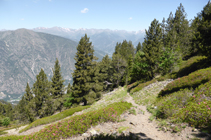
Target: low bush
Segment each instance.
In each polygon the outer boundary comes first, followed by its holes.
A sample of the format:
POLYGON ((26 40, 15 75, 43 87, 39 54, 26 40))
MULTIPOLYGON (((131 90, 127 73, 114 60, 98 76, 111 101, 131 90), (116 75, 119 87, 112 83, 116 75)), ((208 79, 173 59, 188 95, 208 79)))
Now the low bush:
POLYGON ((114 122, 119 120, 121 114, 133 106, 132 105, 131 103, 123 102, 117 102, 112 104, 111 104, 104 108, 93 111, 88 112, 81 115, 77 115, 72 117, 69 119, 64 120, 55 124, 50 125, 38 132, 31 135, 24 136, 22 137, 16 136, 2 137, 2 140, 9 140, 7 139, 11 138, 14 140, 25 139, 32 139, 34 140, 39 139, 45 140, 56 139, 64 139, 70 137, 74 135, 81 134, 87 131, 87 129, 100 123, 111 121, 114 122))
POLYGON ((160 118, 169 119, 173 122, 184 122, 188 123, 192 126, 202 128, 211 128, 211 81, 208 82, 199 86, 193 91, 193 89, 191 90, 187 89, 176 92, 173 93, 165 97, 159 98, 156 103, 158 107, 159 114, 155 115, 160 118))
POLYGON ((177 77, 181 77, 186 76, 191 73, 197 70, 209 67, 210 66, 209 59, 208 60, 206 56, 195 56, 193 57, 192 57, 186 61, 182 62, 179 70, 177 73, 177 77))
POLYGON ((158 103, 155 103, 160 113, 155 115, 158 117, 164 119, 171 117, 176 113, 183 107, 186 106, 186 105, 192 96, 193 92, 193 90, 185 89, 184 89, 164 97, 159 99, 156 102, 158 103))
POLYGON ((2 125, 7 127, 10 123, 10 118, 8 117, 6 117, 2 119, 2 125))
POLYGON ((205 68, 207 69, 202 69, 192 73, 187 76, 185 76, 181 78, 179 78, 170 83, 159 93, 159 97, 164 96, 171 93, 175 92, 181 89, 190 88, 188 89, 193 88, 195 88, 204 83, 208 82, 211 78, 211 68, 205 68))
POLYGON ((23 129, 19 131, 19 133, 23 132, 31 128, 41 125, 46 124, 57 121, 72 115, 76 112, 78 112, 85 109, 89 108, 91 106, 79 106, 75 108, 71 108, 64 111, 55 115, 54 115, 47 117, 42 118, 37 120, 33 122, 23 129))
POLYGON ((131 94, 138 91, 151 84, 157 81, 155 80, 157 79, 154 79, 145 83, 142 83, 137 86, 136 87, 131 89, 130 92, 131 94))
POLYGON ((127 90, 129 91, 137 86, 142 82, 139 81, 137 81, 127 86, 127 90))

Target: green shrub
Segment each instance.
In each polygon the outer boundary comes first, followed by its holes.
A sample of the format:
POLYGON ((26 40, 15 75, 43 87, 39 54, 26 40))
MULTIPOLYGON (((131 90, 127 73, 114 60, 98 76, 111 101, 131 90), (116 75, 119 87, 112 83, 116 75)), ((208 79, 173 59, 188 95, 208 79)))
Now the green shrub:
POLYGON ((41 125, 46 124, 57 121, 72 115, 76 112, 78 112, 85 109, 89 108, 91 106, 79 106, 75 108, 71 108, 64 111, 55 115, 54 115, 47 117, 42 118, 37 120, 33 122, 23 129, 19 131, 19 133, 23 132, 31 128, 41 125))
POLYGON ((211 78, 211 68, 205 68, 207 69, 202 69, 192 73, 187 76, 185 76, 181 78, 179 78, 170 83, 159 93, 159 97, 164 96, 173 92, 177 91, 181 89, 190 88, 188 89, 193 88, 195 88, 204 83, 208 82, 211 78))
POLYGON ((131 89, 130 92, 131 94, 138 91, 143 89, 145 87, 157 81, 155 80, 157 79, 154 79, 145 83, 142 83, 137 86, 136 87, 131 89))
POLYGON ((193 91, 188 89, 184 89, 184 90, 179 91, 169 95, 157 100, 157 101, 156 105, 160 113, 155 115, 158 116, 156 117, 162 118, 162 119, 171 117, 176 113, 183 107, 186 106, 186 105, 192 96, 193 92, 193 91))
POLYGON ((178 72, 177 73, 177 77, 182 77, 187 75, 197 70, 209 67, 210 66, 209 59, 208 60, 206 56, 195 56, 191 58, 186 61, 182 62, 182 63, 178 72))
POLYGON ((7 140, 12 137, 12 139, 16 140, 17 139, 40 139, 44 140, 49 139, 64 139, 70 137, 74 135, 82 134, 87 131, 87 129, 100 123, 111 121, 114 122, 118 121, 120 119, 120 115, 131 107, 132 107, 132 103, 122 102, 118 102, 108 105, 107 107, 93 111, 85 113, 81 115, 77 115, 70 118, 62 121, 55 124, 50 125, 38 132, 31 135, 26 136, 24 137, 26 138, 17 136, 18 137, 12 136, 6 137, 2 137, 2 140, 7 140))
POLYGON ((141 82, 142 81, 137 81, 127 86, 127 89, 130 93, 130 90, 134 88, 140 84, 141 82))
POLYGON ((10 118, 9 117, 5 117, 2 121, 3 126, 7 126, 6 127, 10 124, 10 118))
POLYGON ((155 115, 158 117, 162 118, 169 119, 173 122, 186 122, 195 127, 206 128, 210 129, 211 127, 211 81, 208 82, 204 84, 202 84, 196 88, 193 93, 193 89, 191 90, 187 89, 176 92, 173 93, 169 95, 158 99, 156 103, 157 106, 160 113, 155 115))

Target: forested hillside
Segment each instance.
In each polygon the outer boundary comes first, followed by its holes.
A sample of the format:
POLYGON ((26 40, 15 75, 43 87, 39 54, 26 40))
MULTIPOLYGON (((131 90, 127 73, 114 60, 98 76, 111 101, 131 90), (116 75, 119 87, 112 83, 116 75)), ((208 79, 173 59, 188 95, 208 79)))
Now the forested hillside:
MULTIPOLYGON (((116 42, 115 51, 110 59, 106 54, 101 61, 97 61, 97 57, 94 54, 93 44, 87 34, 82 37, 77 46, 77 51, 75 57, 75 69, 72 74, 73 80, 73 85, 69 84, 65 90, 64 85, 64 80, 61 74, 61 67, 57 58, 53 70, 53 75, 49 81, 46 74, 42 68, 31 88, 27 82, 24 96, 18 105, 13 108, 9 105, 3 105, 4 109, 1 114, 2 118, 9 117, 10 120, 18 120, 23 123, 29 123, 33 122, 37 119, 49 116, 59 111, 90 105, 101 99, 103 94, 121 86, 127 86, 128 91, 138 104, 142 104, 147 103, 147 110, 153 114, 150 120, 156 119, 162 123, 161 126, 169 127, 174 133, 178 132, 184 127, 183 122, 191 126, 203 130, 210 131, 211 125, 211 93, 210 89, 211 81, 211 58, 211 4, 209 1, 197 16, 191 21, 187 20, 185 9, 181 3, 174 14, 171 12, 167 18, 160 21, 153 19, 149 27, 145 32, 145 38, 143 42, 134 47, 131 41, 116 42), (137 93, 143 88, 157 81, 162 81, 170 79, 166 87, 156 95, 151 95, 154 97, 145 100, 141 98, 147 95, 137 93), (15 117, 11 117, 12 113, 15 117)), ((80 116, 84 124, 88 124, 82 127, 79 121, 78 122, 80 127, 71 135, 60 133, 56 137, 53 132, 52 138, 65 138, 77 134, 81 134, 86 131, 91 124, 95 125, 99 122, 114 121, 111 117, 119 115, 131 105, 122 101, 118 104, 114 104, 114 110, 106 108, 99 110, 99 112, 88 113, 80 116), (86 116, 98 121, 92 123, 86 120, 86 116), (106 112, 110 113, 100 117, 95 114, 104 114, 106 112)), ((41 132, 32 136, 34 138, 43 138, 46 134, 41 132)), ((66 134, 67 129, 62 127, 73 123, 69 122, 59 124, 66 134)))

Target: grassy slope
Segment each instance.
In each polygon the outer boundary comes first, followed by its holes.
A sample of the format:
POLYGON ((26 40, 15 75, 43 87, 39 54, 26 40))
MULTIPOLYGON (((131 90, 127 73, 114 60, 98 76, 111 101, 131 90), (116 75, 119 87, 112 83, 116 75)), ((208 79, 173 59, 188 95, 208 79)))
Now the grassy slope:
POLYGON ((40 125, 47 124, 57 121, 72 115, 76 112, 77 112, 81 111, 90 107, 91 106, 79 106, 79 107, 68 109, 62 112, 55 115, 54 115, 47 117, 42 118, 37 120, 33 122, 23 129, 19 131, 19 133, 23 132, 29 129, 40 125))
MULTIPOLYGON (((172 129, 176 132, 185 126, 180 126, 178 128, 177 124, 187 123, 192 126, 209 129, 211 128, 211 69, 209 61, 206 57, 202 56, 195 56, 186 61, 182 62, 179 70, 177 71, 161 77, 155 80, 159 81, 171 78, 176 79, 170 83, 160 92, 158 97, 154 98, 155 97, 151 98, 151 94, 145 94, 149 97, 147 97, 150 101, 142 99, 144 96, 139 97, 143 103, 138 103, 140 104, 153 103, 150 105, 148 105, 148 110, 158 119, 162 119, 161 124, 169 124, 166 122, 173 122, 176 126, 172 129)), ((151 83, 153 80, 148 82, 140 84, 137 82, 128 86, 129 91, 134 94, 133 91, 137 91, 148 85, 147 83, 151 83)), ((139 98, 136 95, 135 98, 139 98)))
MULTIPOLYGON (((119 88, 115 93, 115 94, 109 96, 105 96, 101 101, 102 102, 97 102, 87 109, 86 109, 82 115, 77 115, 70 118, 49 126, 48 126, 44 129, 36 133, 30 135, 24 136, 11 136, 1 137, 2 140, 15 139, 13 140, 26 139, 51 139, 66 138, 75 135, 84 133, 86 130, 92 126, 96 125, 99 123, 110 121, 118 121, 119 117, 125 110, 129 109, 132 105, 132 104, 123 101, 127 96, 127 92, 125 88, 119 88)), ((53 116, 47 117, 36 121, 36 123, 31 124, 31 127, 43 124, 48 122, 49 124, 49 120, 54 120, 55 122, 55 118, 61 117, 65 113, 60 113, 53 116), (59 117, 54 117, 57 115, 59 117)), ((66 112, 70 112, 72 111, 68 111, 66 112)))

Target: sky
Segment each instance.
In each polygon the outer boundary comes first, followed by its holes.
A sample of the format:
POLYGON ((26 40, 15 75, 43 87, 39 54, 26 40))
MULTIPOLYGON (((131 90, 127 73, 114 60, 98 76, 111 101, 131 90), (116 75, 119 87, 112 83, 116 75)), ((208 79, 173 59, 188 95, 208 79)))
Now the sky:
POLYGON ((74 29, 85 28, 89 29, 93 28, 98 29, 124 30, 131 31, 135 31, 144 30, 149 28, 150 24, 155 18, 161 22, 164 16, 167 19, 171 11, 174 15, 177 8, 181 2, 184 7, 187 14, 187 19, 190 20, 194 18, 203 8, 208 2, 208 0, 0 0, 0 30, 4 29, 11 30, 15 30, 21 28, 31 29, 38 27, 44 27, 48 28, 57 26, 58 27, 70 28, 74 29))

